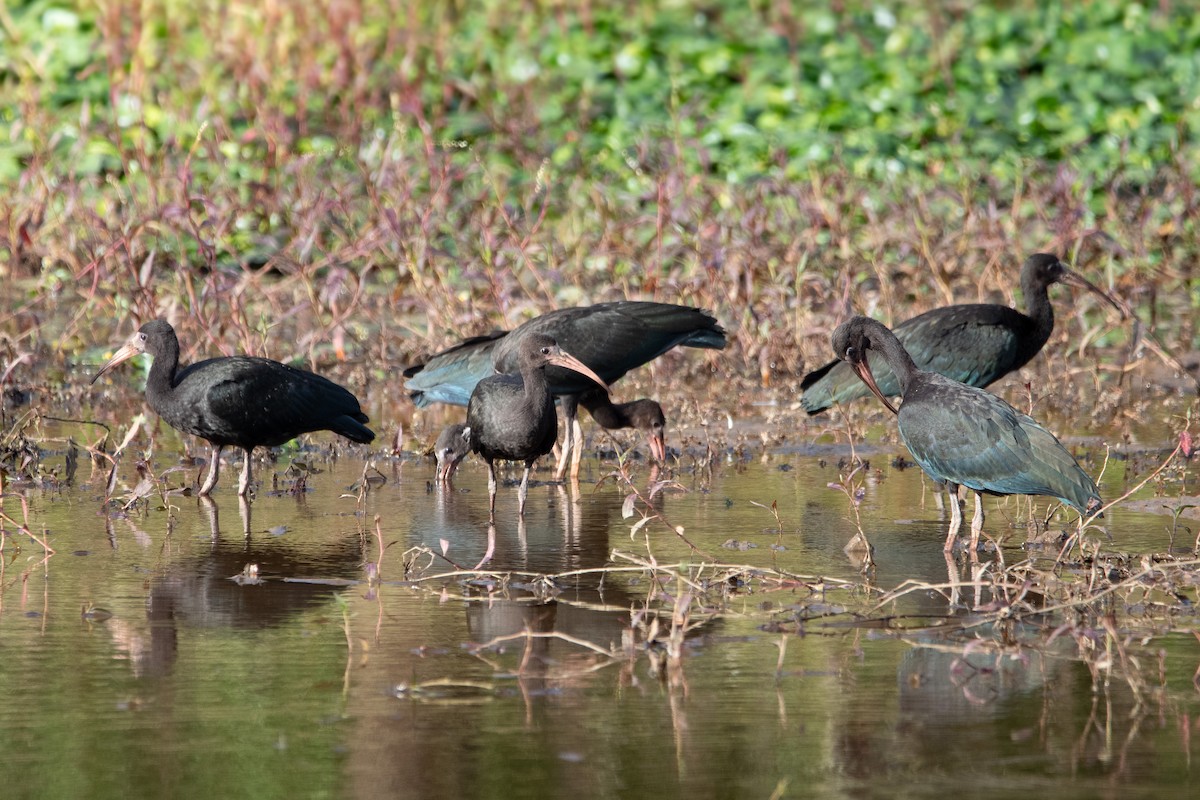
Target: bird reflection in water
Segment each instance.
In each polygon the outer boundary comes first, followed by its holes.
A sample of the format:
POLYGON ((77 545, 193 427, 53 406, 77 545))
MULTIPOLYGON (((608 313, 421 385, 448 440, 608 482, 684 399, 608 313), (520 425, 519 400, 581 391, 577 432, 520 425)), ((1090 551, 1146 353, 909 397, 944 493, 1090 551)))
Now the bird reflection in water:
POLYGON ((119 651, 128 659, 135 675, 144 679, 169 676, 179 655, 181 629, 263 629, 285 624, 297 614, 331 601, 337 593, 345 590, 345 581, 360 578, 363 560, 362 536, 347 536, 319 545, 293 544, 280 537, 270 537, 258 543, 248 535, 251 503, 240 497, 242 535, 231 537, 221 536, 219 506, 212 498, 200 498, 198 504, 212 542, 201 555, 190 552, 172 559, 170 551, 164 550, 169 562, 149 582, 144 621, 117 613, 104 624, 119 651), (288 580, 316 575, 328 580, 288 580))

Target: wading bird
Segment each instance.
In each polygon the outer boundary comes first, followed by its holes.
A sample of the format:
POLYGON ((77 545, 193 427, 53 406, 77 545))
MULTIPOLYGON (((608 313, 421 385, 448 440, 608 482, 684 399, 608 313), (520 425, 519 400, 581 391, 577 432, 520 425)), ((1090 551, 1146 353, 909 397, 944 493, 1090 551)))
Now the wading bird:
MULTIPOLYGON (((469 339, 405 371, 406 386, 418 408, 436 402, 463 404, 477 382, 495 372, 516 372, 521 339, 535 333, 548 334, 610 384, 635 368, 645 364, 677 346, 722 349, 726 346, 725 332, 713 317, 703 310, 682 305, 637 301, 620 301, 553 311, 530 320, 509 333, 498 332, 469 339)), ((567 424, 567 436, 555 477, 562 478, 569 458, 573 477, 578 475, 582 435, 576 416, 577 401, 568 398, 586 391, 592 384, 571 371, 552 367, 547 372, 551 393, 563 397, 563 414, 567 424)), ((650 438, 650 447, 656 458, 665 457, 665 445, 657 452, 659 443, 650 438)), ((599 413, 606 414, 608 410, 598 403, 599 413)))
POLYGON ((952 505, 952 519, 944 550, 951 550, 963 517, 956 492, 958 484, 976 492, 971 545, 973 553, 983 524, 982 493, 997 495, 1042 495, 1056 498, 1086 516, 1098 510, 1102 503, 1097 485, 1056 438, 1039 423, 988 392, 918 368, 895 334, 881 323, 865 317, 855 317, 836 328, 831 339, 834 352, 897 417, 900 437, 916 461, 933 480, 947 485, 952 505), (896 376, 902 403, 898 412, 876 382, 869 353, 877 354, 896 376))
MULTIPOLYGON (((1054 255, 1039 253, 1029 257, 1022 267, 1020 281, 1028 314, 998 304, 963 304, 937 308, 898 324, 893 332, 919 368, 940 374, 971 386, 983 388, 1027 363, 1042 349, 1054 329, 1054 313, 1047 292, 1048 286, 1060 282, 1084 288, 1099 295, 1125 316, 1122 308, 1107 294, 1072 271, 1054 255)), ((846 364, 835 360, 805 376, 801 384, 804 394, 800 402, 809 414, 816 414, 836 404, 867 396, 869 391, 846 364)), ((877 361, 871 365, 880 391, 887 396, 897 396, 900 388, 895 376, 885 363, 877 361)))
MULTIPOLYGON (((583 406, 601 427, 609 431, 632 428, 642 432, 645 436, 653 459, 662 464, 666 463, 665 431, 666 418, 659 402, 645 398, 623 403, 613 403, 607 392, 591 389, 577 396, 579 405, 583 406)), ((563 396, 564 414, 566 414, 565 406, 569 396, 563 396)))
POLYGON ((451 479, 459 464, 470 453, 470 446, 466 435, 467 427, 461 423, 454 423, 444 428, 437 438, 434 449, 435 458, 437 463, 436 478, 436 483, 446 483, 451 479))
POLYGON ((252 356, 218 357, 179 367, 180 348, 174 328, 164 320, 152 320, 144 324, 97 373, 92 383, 117 365, 144 352, 153 358, 146 385, 146 399, 153 410, 172 427, 207 440, 212 446, 211 464, 199 493, 207 496, 217 483, 221 450, 230 445, 246 451, 238 495, 247 496, 251 481, 251 453, 255 446, 279 446, 304 433, 329 430, 357 443, 370 443, 376 435, 365 425, 369 420, 353 393, 321 376, 271 360, 252 356))
POLYGON ((487 462, 489 471, 489 519, 494 522, 497 482, 494 462, 498 460, 523 461, 525 466, 519 492, 519 516, 523 518, 530 471, 536 459, 552 450, 557 434, 557 417, 547 378, 548 369, 552 367, 576 371, 604 389, 604 381, 577 358, 561 349, 552 337, 542 334, 531 334, 521 338, 521 347, 518 354, 519 374, 500 374, 487 377, 477 383, 469 400, 467 416, 467 436, 472 452, 476 452, 487 462))

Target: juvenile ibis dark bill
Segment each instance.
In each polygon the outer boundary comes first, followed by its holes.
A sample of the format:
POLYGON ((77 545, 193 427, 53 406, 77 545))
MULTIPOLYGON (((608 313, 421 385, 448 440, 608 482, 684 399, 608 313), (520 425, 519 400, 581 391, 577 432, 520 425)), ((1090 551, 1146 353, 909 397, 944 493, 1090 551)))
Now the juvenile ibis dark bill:
POLYGON ((446 483, 450 481, 459 464, 470 453, 470 445, 466 434, 467 428, 463 423, 454 423, 444 428, 437 438, 434 449, 434 453, 437 464, 436 475, 436 483, 446 483))
MULTIPOLYGON (((971 386, 982 388, 1024 365, 1040 352, 1052 333, 1054 325, 1054 312, 1046 290, 1051 284, 1064 283, 1084 288, 1097 294, 1124 315, 1123 309, 1107 294, 1071 270, 1052 254, 1038 253, 1029 257, 1022 267, 1020 281, 1028 313, 997 304, 963 304, 937 308, 898 324, 893 332, 919 368, 937 373, 971 386)), ((817 414, 836 404, 867 396, 870 392, 847 365, 836 359, 805 376, 801 383, 804 394, 800 402, 809 414, 817 414)), ((879 388, 887 397, 899 394, 899 383, 890 368, 876 357, 870 364, 879 388)))
POLYGON ((865 317, 855 317, 839 326, 832 335, 833 350, 898 419, 899 436, 922 469, 935 481, 947 484, 952 506, 952 522, 944 549, 951 550, 962 519, 956 490, 959 484, 975 491, 975 512, 972 524, 972 553, 977 545, 983 522, 981 493, 1000 495, 1022 494, 1052 496, 1086 516, 1098 510, 1102 503, 1096 483, 1048 430, 995 395, 935 373, 919 369, 894 333, 879 322, 865 317), (902 403, 898 412, 877 384, 869 354, 877 354, 897 378, 902 403))
MULTIPOLYGON (((665 431, 665 416, 661 405, 656 401, 644 398, 624 403, 613 403, 608 393, 593 389, 577 396, 578 401, 601 427, 610 431, 633 427, 645 435, 653 459, 662 464, 666 464, 665 431)), ((563 396, 564 408, 569 396, 563 396)))
MULTIPOLYGON (((632 369, 645 364, 677 346, 716 349, 726 347, 725 331, 710 313, 690 306, 641 301, 619 301, 552 311, 530 320, 508 333, 498 332, 469 339, 405 370, 406 386, 418 408, 436 401, 464 405, 476 383, 493 373, 516 373, 519 368, 517 355, 522 338, 536 333, 547 334, 610 384, 632 369)), ((568 433, 555 477, 562 478, 570 458, 572 476, 578 476, 582 435, 576 417, 577 404, 564 398, 563 411, 568 433)), ((557 396, 571 396, 587 390, 592 384, 574 372, 551 366, 547 372, 551 393, 557 396)))
POLYGON ((146 387, 146 399, 153 410, 172 427, 209 441, 213 449, 208 474, 199 491, 201 497, 210 494, 218 479, 221 449, 235 445, 246 452, 238 495, 246 496, 251 482, 251 454, 254 446, 279 446, 304 433, 329 430, 357 443, 370 443, 376 435, 365 425, 369 420, 353 393, 321 376, 268 359, 249 356, 218 357, 179 367, 179 344, 173 327, 163 319, 146 322, 93 378, 92 383, 115 366, 143 352, 153 356, 146 387))
MULTIPOLYGON (((645 364, 677 346, 722 349, 726 346, 725 332, 713 316, 698 308, 664 303, 637 301, 620 301, 553 311, 528 321, 498 342, 493 353, 493 363, 499 373, 515 370, 516 354, 523 337, 537 333, 547 333, 609 384, 624 376, 628 371, 645 364)), ((566 435, 555 477, 561 478, 565 475, 569 459, 572 478, 578 477, 582 449, 582 433, 573 404, 564 403, 566 435)), ((590 384, 579 374, 551 366, 546 372, 551 393, 561 396, 578 394, 590 388, 590 384)))
POLYGON ((530 472, 536 459, 552 450, 557 434, 557 417, 546 374, 550 366, 578 372, 603 389, 603 379, 573 355, 562 350, 551 336, 536 333, 521 337, 518 374, 500 374, 487 377, 477 383, 469 400, 467 416, 467 434, 471 449, 487 461, 489 472, 489 519, 494 522, 497 482, 494 462, 498 459, 524 462, 524 471, 519 491, 519 516, 523 518, 530 472))

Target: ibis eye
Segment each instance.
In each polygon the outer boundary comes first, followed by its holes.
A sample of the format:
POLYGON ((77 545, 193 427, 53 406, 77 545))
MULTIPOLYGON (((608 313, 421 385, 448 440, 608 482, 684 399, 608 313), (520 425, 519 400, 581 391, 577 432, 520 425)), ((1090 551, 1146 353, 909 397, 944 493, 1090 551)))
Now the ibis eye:
POLYGON ((551 352, 551 348, 548 346, 544 346, 540 349, 541 355, 549 355, 551 352))

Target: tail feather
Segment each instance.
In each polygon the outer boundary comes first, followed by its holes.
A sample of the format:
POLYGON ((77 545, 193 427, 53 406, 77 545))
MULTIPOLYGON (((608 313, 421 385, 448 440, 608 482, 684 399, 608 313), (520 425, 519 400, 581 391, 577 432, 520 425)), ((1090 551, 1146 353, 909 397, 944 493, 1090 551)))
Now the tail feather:
POLYGON ((353 416, 349 415, 339 416, 331 422, 329 430, 350 440, 358 443, 367 444, 374 441, 376 434, 362 423, 369 422, 369 418, 361 412, 353 416))

